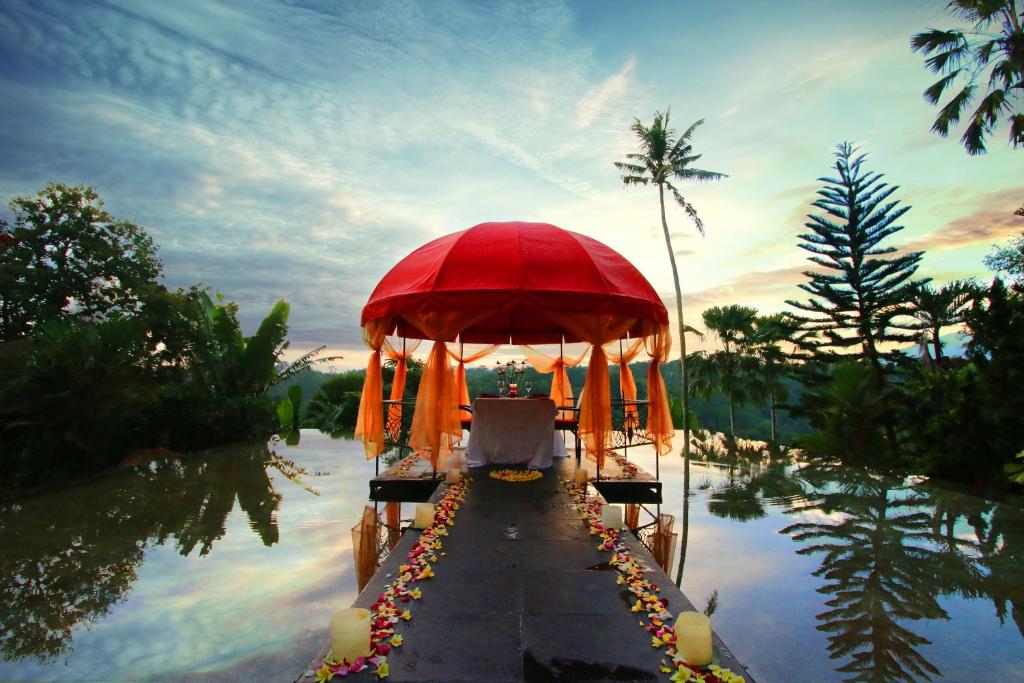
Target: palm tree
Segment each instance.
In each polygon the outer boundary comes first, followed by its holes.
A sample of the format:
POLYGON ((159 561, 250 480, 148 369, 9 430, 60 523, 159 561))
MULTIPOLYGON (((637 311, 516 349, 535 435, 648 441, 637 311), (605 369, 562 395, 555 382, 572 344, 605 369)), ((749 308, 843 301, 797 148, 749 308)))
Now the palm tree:
POLYGON ((737 402, 744 402, 748 396, 744 382, 745 376, 750 368, 751 357, 748 353, 757 311, 753 308, 734 304, 722 307, 712 307, 704 311, 702 316, 705 326, 719 338, 724 348, 707 355, 704 365, 708 366, 715 381, 704 384, 706 393, 714 389, 719 389, 725 394, 729 405, 730 435, 735 436, 735 406, 737 402))
POLYGON ((936 290, 927 284, 921 284, 913 288, 910 303, 914 315, 928 331, 933 351, 934 359, 937 363, 942 357, 942 344, 940 337, 942 328, 962 323, 969 306, 979 297, 978 287, 973 280, 954 280, 936 290))
POLYGON ((686 362, 686 327, 684 321, 679 276, 665 213, 665 189, 692 221, 700 234, 704 235, 704 225, 694 208, 673 182, 708 182, 726 178, 726 174, 699 169, 691 166, 703 156, 695 153, 690 140, 696 128, 704 123, 703 119, 696 121, 681 136, 669 127, 670 111, 664 113, 656 112, 652 124, 647 126, 635 118, 631 129, 639 140, 640 152, 626 154, 627 161, 613 163, 622 173, 621 178, 624 185, 656 185, 658 190, 661 222, 673 275, 679 328, 684 429, 684 488, 689 489, 690 420, 688 390, 689 381, 686 362))
POLYGON ((751 340, 752 350, 760 365, 761 384, 769 397, 771 432, 771 443, 777 443, 777 411, 776 400, 780 397, 785 400, 785 387, 781 381, 787 373, 787 356, 780 347, 780 343, 795 343, 801 326, 798 320, 783 312, 765 316, 758 316, 754 319, 751 340))
POLYGON ((945 138, 951 126, 959 123, 964 110, 974 101, 980 82, 987 93, 967 119, 968 123, 960 141, 970 156, 986 153, 986 137, 992 133, 1002 116, 1009 121, 1009 141, 1014 148, 1024 145, 1024 114, 1021 110, 1021 94, 1024 90, 1024 32, 1022 25, 1024 8, 1019 0, 951 0, 946 8, 971 27, 967 30, 948 30, 932 29, 915 35, 911 40, 911 49, 930 56, 926 61, 927 68, 943 76, 924 92, 924 98, 936 106, 946 89, 958 79, 965 81, 962 88, 941 108, 932 126, 933 131, 945 138))

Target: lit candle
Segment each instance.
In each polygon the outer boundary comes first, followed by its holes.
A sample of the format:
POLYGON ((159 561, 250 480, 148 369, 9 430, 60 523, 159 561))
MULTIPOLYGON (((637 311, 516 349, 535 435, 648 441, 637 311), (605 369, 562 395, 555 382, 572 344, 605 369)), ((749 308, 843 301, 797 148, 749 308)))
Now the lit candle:
POLYGON ((461 478, 461 470, 457 467, 451 467, 448 471, 446 479, 446 483, 451 484, 455 484, 459 482, 461 478))
POLYGON ((713 658, 711 622, 709 617, 695 611, 681 613, 676 619, 675 630, 678 641, 676 645, 677 652, 683 656, 687 662, 696 666, 705 666, 711 663, 713 658))
POLYGON ((588 470, 581 468, 576 470, 574 477, 576 483, 580 485, 586 485, 589 479, 588 470))
POLYGON ((601 510, 601 522, 605 527, 613 529, 623 528, 623 519, 622 508, 617 505, 604 505, 601 510))
POLYGON ((353 664, 357 658, 371 656, 371 645, 370 630, 371 624, 370 613, 367 609, 355 608, 350 608, 337 611, 332 617, 330 627, 330 636, 333 659, 341 663, 344 659, 353 664))
POLYGON ((435 513, 434 505, 430 503, 419 503, 416 507, 415 516, 413 524, 413 528, 420 529, 425 529, 433 525, 435 513))

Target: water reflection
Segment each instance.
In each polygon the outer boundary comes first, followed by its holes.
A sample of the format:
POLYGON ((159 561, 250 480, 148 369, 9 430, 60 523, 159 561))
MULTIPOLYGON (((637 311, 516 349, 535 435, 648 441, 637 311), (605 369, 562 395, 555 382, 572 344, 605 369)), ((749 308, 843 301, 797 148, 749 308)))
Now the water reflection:
POLYGON ((137 577, 137 572, 147 548, 172 542, 181 555, 207 555, 216 541, 224 536, 227 518, 237 500, 251 527, 266 547, 279 542, 277 513, 281 497, 267 474, 271 469, 296 482, 311 474, 264 444, 244 446, 204 456, 163 459, 137 465, 118 475, 98 480, 66 494, 59 493, 0 503, 0 649, 8 662, 29 657, 48 662, 71 651, 73 629, 95 623, 126 597, 137 577))
POLYGON ((1024 569, 1024 514, 1018 505, 982 499, 921 480, 899 480, 851 468, 812 465, 796 466, 724 452, 705 455, 710 465, 722 471, 722 483, 708 493, 707 510, 716 517, 742 523, 766 518, 772 506, 800 519, 779 530, 801 545, 797 554, 817 557, 821 563, 812 574, 822 580, 816 591, 824 596, 824 610, 816 614, 817 628, 826 635, 828 655, 835 662, 834 669, 845 681, 923 681, 944 675, 932 659, 932 641, 922 633, 932 630, 930 624, 951 619, 946 607, 947 598, 991 600, 1001 624, 1009 615, 1024 635, 1024 569))

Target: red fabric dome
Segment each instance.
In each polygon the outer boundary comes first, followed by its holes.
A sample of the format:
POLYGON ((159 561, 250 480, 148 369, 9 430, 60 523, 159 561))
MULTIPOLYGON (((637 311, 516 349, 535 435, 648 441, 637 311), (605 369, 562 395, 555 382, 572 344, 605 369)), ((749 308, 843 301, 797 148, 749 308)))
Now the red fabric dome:
POLYGON ((394 266, 378 284, 362 312, 361 325, 380 318, 394 317, 396 334, 410 338, 429 338, 401 316, 443 311, 462 312, 493 310, 493 314, 463 330, 461 340, 468 343, 557 343, 564 337, 566 341, 579 341, 545 313, 598 313, 638 319, 630 329, 631 336, 642 336, 669 322, 666 308, 649 282, 632 264, 611 248, 591 238, 544 223, 488 222, 426 243, 394 266))

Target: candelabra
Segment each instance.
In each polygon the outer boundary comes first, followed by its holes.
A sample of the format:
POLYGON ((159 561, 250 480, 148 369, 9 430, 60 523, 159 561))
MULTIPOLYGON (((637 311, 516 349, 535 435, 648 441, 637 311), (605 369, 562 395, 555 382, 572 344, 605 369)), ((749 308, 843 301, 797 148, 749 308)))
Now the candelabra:
POLYGON ((504 396, 507 387, 510 398, 518 396, 518 384, 525 371, 527 363, 526 361, 509 361, 504 363, 497 361, 496 366, 496 370, 498 377, 498 392, 500 396, 504 396))

